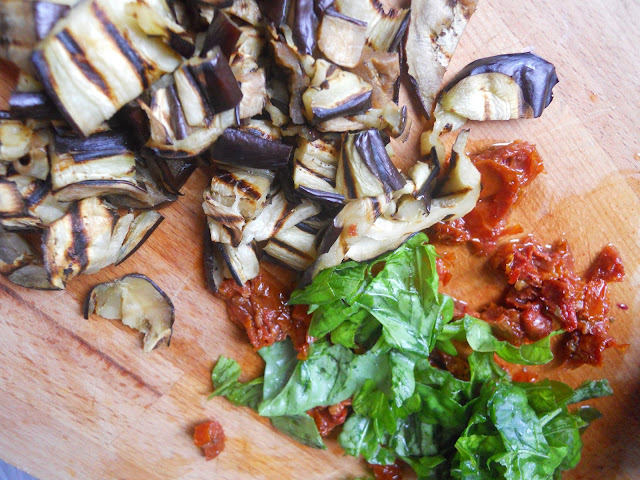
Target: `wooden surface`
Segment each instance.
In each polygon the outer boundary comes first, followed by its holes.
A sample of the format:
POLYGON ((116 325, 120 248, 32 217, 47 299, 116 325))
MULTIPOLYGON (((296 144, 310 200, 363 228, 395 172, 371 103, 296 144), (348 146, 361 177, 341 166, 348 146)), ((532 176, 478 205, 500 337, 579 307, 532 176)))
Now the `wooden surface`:
MULTIPOLYGON (((163 211, 166 219, 148 242, 123 265, 72 281, 65 292, 31 292, 0 279, 0 457, 41 479, 349 479, 363 472, 360 462, 343 456, 335 442, 324 452, 302 447, 278 433, 249 410, 235 408, 222 399, 205 400, 211 389, 209 372, 220 353, 237 358, 249 378, 259 373, 261 365, 242 332, 228 322, 222 304, 204 288, 200 242, 204 217, 199 203, 207 179, 200 173, 191 179, 180 202, 163 211), (118 323, 95 317, 84 321, 79 306, 92 285, 133 271, 149 275, 171 297, 177 312, 171 347, 143 355, 140 336, 118 323), (226 448, 217 460, 206 463, 190 440, 194 424, 214 416, 223 424, 228 439, 226 448)), ((526 139, 537 144, 548 172, 536 180, 512 218, 547 242, 567 237, 581 271, 605 244, 612 242, 621 250, 628 274, 624 283, 611 286, 612 303, 626 303, 629 310, 613 308, 616 319, 613 330, 619 341, 631 344, 626 353, 607 351, 604 369, 586 368, 559 373, 561 378, 576 387, 583 378, 609 378, 617 396, 593 402, 605 415, 584 436, 585 446, 581 465, 565 479, 640 479, 640 420, 640 327, 637 322, 640 305, 640 129, 637 116, 640 111, 640 61, 638 57, 640 5, 636 0, 541 0, 534 2, 507 0, 481 0, 451 65, 449 76, 474 58, 529 49, 555 63, 560 79, 553 102, 539 120, 471 125, 473 139, 526 139)), ((478 305, 495 295, 497 286, 488 284, 479 261, 463 261, 447 290, 478 305)), ((419 133, 416 122, 408 145, 401 148, 406 163, 412 161, 412 142, 419 133)))

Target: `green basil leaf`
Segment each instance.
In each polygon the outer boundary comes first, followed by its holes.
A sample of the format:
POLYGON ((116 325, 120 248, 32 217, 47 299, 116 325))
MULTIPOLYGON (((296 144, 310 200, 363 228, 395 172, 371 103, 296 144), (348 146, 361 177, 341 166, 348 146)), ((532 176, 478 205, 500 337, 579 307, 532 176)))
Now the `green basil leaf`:
POLYGON ((570 404, 581 402, 587 400, 613 395, 613 391, 607 379, 603 379, 601 380, 587 380, 576 389, 572 397, 566 402, 570 404))
POLYGON ((271 423, 275 428, 297 441, 312 448, 325 449, 327 448, 322 439, 319 433, 314 419, 305 413, 304 415, 275 417, 271 418, 271 423))
POLYGON ((263 376, 246 383, 242 383, 238 381, 241 371, 240 367, 236 361, 223 356, 220 356, 218 361, 212 371, 212 379, 214 386, 214 391, 210 394, 209 399, 218 396, 224 396, 236 406, 246 406, 256 410, 262 400, 263 376))

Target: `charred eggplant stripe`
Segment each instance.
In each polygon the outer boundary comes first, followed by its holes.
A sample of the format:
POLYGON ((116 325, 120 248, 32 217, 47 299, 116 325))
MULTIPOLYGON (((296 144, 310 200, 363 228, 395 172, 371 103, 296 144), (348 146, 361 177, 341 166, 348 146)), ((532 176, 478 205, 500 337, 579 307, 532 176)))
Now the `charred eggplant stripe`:
POLYGON ((400 174, 389 158, 381 138, 377 130, 372 131, 371 130, 358 134, 353 140, 355 148, 358 153, 370 172, 381 182, 385 192, 389 192, 401 189, 403 186, 403 180, 400 174), (377 162, 376 157, 382 160, 377 162))
POLYGON ((343 172, 344 178, 344 182, 347 188, 348 197, 353 199, 358 197, 357 192, 355 186, 354 179, 354 175, 351 169, 351 162, 347 158, 343 158, 342 161, 343 172))
POLYGON ((312 124, 317 124, 338 117, 356 115, 364 112, 372 108, 372 89, 363 95, 355 95, 345 101, 338 108, 312 108, 313 120, 312 124))
POLYGON ((327 177, 317 172, 310 168, 302 162, 298 162, 297 166, 305 170, 314 176, 326 182, 332 186, 335 187, 335 180, 336 179, 327 177))
POLYGON ((231 259, 223 245, 220 243, 214 242, 212 247, 216 248, 222 257, 226 264, 229 272, 238 286, 242 287, 244 284, 238 274, 236 270, 232 265, 231 259))
POLYGON ((275 223, 275 225, 274 232, 278 232, 281 230, 282 226, 293 212, 293 210, 288 210, 288 209, 284 211, 283 211, 279 218, 278 219, 275 223))
POLYGON ((238 222, 244 222, 244 218, 239 215, 226 215, 218 213, 208 213, 207 216, 213 220, 219 223, 224 227, 226 227, 231 224, 238 222))
POLYGON ((25 197, 25 203, 28 209, 29 208, 40 203, 46 196, 50 191, 50 185, 46 182, 38 181, 36 187, 30 194, 25 197))
POLYGON ((376 219, 380 216, 382 212, 381 211, 379 202, 377 198, 372 196, 371 201, 372 206, 374 213, 374 218, 376 218, 376 219))
POLYGON ((270 239, 270 243, 274 244, 278 247, 292 254, 312 260, 314 258, 303 251, 297 249, 293 246, 286 243, 276 238, 270 239))
POLYGON ((301 222, 296 225, 296 227, 306 233, 312 234, 313 235, 317 235, 319 232, 319 230, 303 222, 301 222))
POLYGON ((87 248, 89 243, 89 238, 85 230, 79 209, 79 202, 75 200, 69 208, 69 212, 71 216, 71 221, 73 241, 71 247, 68 251, 68 255, 72 261, 77 262, 80 266, 80 272, 84 271, 88 264, 87 248))
POLYGON ((181 69, 183 74, 190 87, 198 92, 198 98, 200 101, 200 107, 204 110, 205 114, 205 123, 208 127, 210 123, 210 119, 213 115, 209 107, 208 102, 202 100, 206 98, 204 93, 199 84, 192 73, 190 68, 187 66, 181 69))
POLYGON ((175 85, 170 85, 167 89, 167 97, 169 106, 169 110, 171 114, 171 126, 175 134, 176 140, 182 140, 188 136, 187 124, 182 105, 177 95, 175 85))
POLYGON ((237 188, 247 195, 255 200, 259 200, 262 196, 260 192, 253 188, 254 187, 244 180, 235 178, 230 172, 223 172, 217 175, 217 179, 223 182, 232 187, 237 188))
POLYGON ((31 57, 32 62, 39 79, 43 85, 48 96, 52 100, 59 111, 63 116, 67 122, 77 134, 82 135, 82 131, 74 120, 65 106, 60 100, 57 94, 58 86, 52 75, 47 61, 44 56, 44 53, 40 50, 35 50, 31 57))
POLYGON ((100 73, 96 70, 87 58, 85 53, 75 39, 69 30, 66 28, 55 35, 56 38, 69 55, 73 64, 80 70, 86 79, 98 87, 107 97, 111 98, 111 90, 100 73))
POLYGON ((76 163, 82 163, 88 161, 110 157, 125 154, 130 152, 128 150, 116 149, 110 149, 106 150, 100 150, 79 152, 70 154, 76 163))
POLYGON ((129 62, 137 71, 143 87, 146 90, 149 86, 149 80, 147 76, 147 72, 155 68, 139 56, 139 55, 119 31, 115 25, 111 22, 106 14, 96 2, 91 2, 91 7, 97 19, 102 25, 108 35, 112 38, 119 49, 129 62))

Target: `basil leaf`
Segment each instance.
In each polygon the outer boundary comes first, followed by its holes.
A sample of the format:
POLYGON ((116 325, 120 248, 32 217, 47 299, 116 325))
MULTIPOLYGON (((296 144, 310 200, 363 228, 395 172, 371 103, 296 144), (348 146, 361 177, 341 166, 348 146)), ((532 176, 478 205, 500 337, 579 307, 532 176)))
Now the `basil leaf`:
POLYGON ((556 381, 551 381, 546 379, 542 381, 533 383, 521 383, 517 384, 520 388, 526 392, 529 404, 538 414, 542 414, 553 411, 561 407, 566 405, 568 400, 574 395, 574 390, 564 383, 556 381))
POLYGON ((381 446, 380 441, 373 428, 373 420, 358 414, 353 413, 346 421, 338 438, 340 444, 347 454, 357 457, 362 455, 368 463, 375 464, 389 465, 395 462, 396 457, 391 450, 381 446))
POLYGON ((311 416, 304 414, 305 415, 275 417, 271 418, 271 422, 274 427, 300 443, 313 448, 323 449, 327 448, 322 439, 318 431, 317 426, 314 420, 311 416))
POLYGON ((236 361, 221 355, 212 371, 212 380, 214 387, 214 391, 210 394, 209 399, 218 396, 224 396, 236 406, 247 406, 255 410, 257 409, 258 405, 262 400, 263 376, 246 383, 242 383, 238 381, 241 371, 240 367, 236 361))
POLYGON ((261 348, 258 352, 265 362, 265 377, 263 395, 264 400, 270 400, 276 396, 285 386, 290 379, 296 366, 298 365, 297 353, 291 340, 288 338, 270 346, 261 348))
POLYGON ((396 404, 399 407, 415 392, 415 379, 414 372, 415 360, 406 355, 396 351, 390 352, 391 382, 391 387, 396 404))
POLYGON ((581 402, 587 400, 613 395, 613 391, 607 379, 602 380, 587 380, 576 389, 572 397, 566 402, 570 404, 581 402))

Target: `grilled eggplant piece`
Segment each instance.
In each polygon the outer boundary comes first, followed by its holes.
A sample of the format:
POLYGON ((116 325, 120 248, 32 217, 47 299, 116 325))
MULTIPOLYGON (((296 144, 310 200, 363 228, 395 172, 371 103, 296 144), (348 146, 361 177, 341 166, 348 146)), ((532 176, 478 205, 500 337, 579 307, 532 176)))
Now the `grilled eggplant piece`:
POLYGON ((34 21, 36 32, 36 37, 38 41, 44 39, 54 27, 58 20, 67 15, 71 7, 77 3, 77 0, 67 1, 65 4, 43 1, 37 1, 33 2, 34 21))
POLYGON ((342 146, 336 178, 336 191, 346 198, 351 199, 366 197, 374 197, 399 190, 406 184, 405 180, 390 159, 378 130, 369 130, 355 134, 348 134, 342 146))
POLYGON ((0 178, 0 218, 7 218, 27 216, 28 214, 27 208, 24 200, 20 192, 16 183, 5 178, 0 178))
POLYGON ((113 233, 119 218, 116 210, 94 197, 72 203, 66 215, 52 223, 45 231, 43 239, 44 262, 52 285, 58 288, 64 288, 67 281, 81 273, 92 268, 96 265, 105 265, 113 233))
POLYGON ((153 210, 148 210, 137 215, 130 225, 121 247, 120 247, 115 261, 115 265, 119 265, 132 255, 151 235, 164 219, 161 214, 153 210))
POLYGON ((214 17, 207 30, 203 43, 200 56, 205 57, 214 47, 219 46, 223 54, 228 58, 236 49, 236 45, 242 33, 241 29, 225 12, 218 12, 214 17))
POLYGON ((292 5, 294 9, 293 16, 293 20, 291 27, 293 40, 299 52, 305 55, 312 55, 316 47, 317 39, 318 20, 314 10, 314 0, 293 0, 292 5))
POLYGON ((477 7, 477 0, 414 0, 411 5, 411 18, 405 47, 407 68, 409 76, 426 114, 430 115, 445 72, 469 20, 477 7))
POLYGON ((262 15, 259 7, 255 0, 234 0, 231 6, 224 8, 223 11, 240 19, 255 27, 261 26, 262 15))
POLYGON ((163 187, 171 194, 176 195, 180 194, 180 191, 192 174, 198 167, 198 158, 180 160, 168 159, 150 155, 146 155, 145 160, 153 176, 161 182, 163 187))
POLYGON ((274 174, 266 170, 250 169, 237 167, 216 165, 214 170, 210 188, 204 192, 203 209, 208 218, 209 227, 212 241, 216 243, 223 243, 238 246, 243 238, 242 231, 247 221, 258 216, 266 204, 274 174))
POLYGON ((293 173, 294 188, 303 195, 311 199, 332 204, 340 204, 344 203, 344 197, 336 189, 336 176, 338 164, 339 151, 335 145, 321 139, 311 141, 301 138, 300 143, 294 154, 293 173))
POLYGON ((30 60, 31 52, 37 41, 32 2, 28 2, 20 0, 3 0, 0 4, 0 58, 11 61, 23 71, 33 75, 34 70, 30 60))
POLYGON ((321 253, 313 267, 314 275, 325 268, 337 265, 345 259, 360 261, 369 260, 387 251, 397 248, 413 234, 423 230, 439 221, 455 219, 465 215, 475 207, 481 190, 480 174, 464 151, 469 131, 462 131, 453 146, 451 166, 447 175, 440 184, 435 187, 429 208, 422 199, 415 198, 414 193, 405 186, 401 191, 395 192, 391 200, 389 195, 363 198, 348 203, 336 217, 332 226, 327 231, 320 248, 321 253))
POLYGON ((301 59, 297 52, 290 46, 283 42, 271 40, 271 44, 274 52, 275 62, 289 72, 289 111, 287 112, 294 124, 300 125, 305 123, 304 113, 305 107, 303 103, 302 96, 310 83, 310 79, 307 75, 301 63, 301 59))
POLYGON ((318 32, 318 47, 330 61, 340 66, 348 68, 355 67, 359 62, 366 39, 367 24, 359 20, 341 14, 331 9, 327 9, 324 13, 318 32))
POLYGON ((507 120, 517 118, 538 118, 553 99, 552 89, 559 82, 553 65, 532 53, 517 53, 494 56, 474 61, 461 70, 451 82, 444 88, 439 100, 439 104, 445 112, 450 112, 470 120, 507 120))
MULTIPOLYGON (((92 0, 77 4, 67 16, 59 21, 51 32, 34 50, 32 61, 47 92, 69 124, 79 133, 87 135, 93 132, 106 120, 110 118, 124 105, 138 96, 165 73, 174 71, 180 63, 180 57, 159 39, 147 35, 134 25, 126 10, 127 0, 92 0)), ((153 8, 162 8, 162 4, 156 1, 153 8)))
POLYGON ((367 42, 373 49, 383 51, 393 51, 398 47, 406 29, 409 18, 409 9, 391 9, 386 13, 378 0, 336 0, 334 5, 336 10, 345 15, 359 20, 367 24, 366 36, 367 42))
POLYGON ((206 223, 204 231, 204 250, 203 254, 204 258, 205 277, 207 282, 208 289, 212 292, 217 292, 224 278, 224 273, 225 263, 221 256, 218 244, 214 244, 211 239, 208 222, 206 223))
POLYGON ((241 120, 261 114, 266 104, 267 97, 266 84, 266 78, 264 69, 259 69, 248 73, 240 72, 236 73, 235 75, 239 83, 242 94, 242 99, 238 107, 238 116, 241 120))
POLYGON ((60 288, 53 286, 48 279, 47 273, 45 267, 39 263, 31 263, 21 267, 9 274, 7 278, 13 283, 29 289, 44 290, 60 290, 60 288))
POLYGON ((309 87, 304 93, 302 97, 305 109, 305 117, 313 124, 317 124, 334 118, 362 113, 371 108, 371 101, 372 87, 354 74, 340 69, 327 61, 319 59, 316 63, 316 71, 313 79, 309 87))
POLYGON ((7 275, 20 268, 31 263, 35 255, 29 244, 17 233, 7 231, 0 227, 0 274, 7 275))
POLYGON ((17 121, 7 120, 0 120, 0 161, 12 161, 17 160, 28 154, 31 143, 33 133, 32 129, 17 121))
POLYGON ((290 228, 281 231, 268 241, 263 250, 265 254, 265 259, 285 266, 295 271, 302 272, 309 268, 317 258, 317 253, 318 241, 321 230, 314 225, 306 222, 302 222, 290 228))
POLYGON ((256 134, 255 130, 247 129, 227 128, 214 145, 212 151, 213 159, 220 162, 244 167, 276 169, 287 165, 293 148, 277 140, 268 139, 256 134))
POLYGON ((169 297, 149 278, 140 274, 129 274, 110 282, 99 284, 93 287, 85 301, 84 308, 84 317, 88 319, 90 315, 94 312, 104 318, 115 320, 121 320, 123 324, 144 333, 143 346, 144 352, 149 352, 164 342, 169 347, 175 316, 175 309, 169 297))
POLYGON ((6 216, 0 220, 1 223, 8 228, 20 229, 40 227, 47 225, 63 216, 66 212, 68 207, 68 203, 60 202, 52 195, 50 182, 36 179, 34 177, 23 175, 12 175, 2 180, 13 184, 19 193, 23 200, 25 209, 21 214, 10 216, 6 216))
POLYGON ((226 244, 218 244, 217 247, 226 266, 225 274, 225 278, 233 278, 239 286, 256 277, 259 272, 259 262, 255 251, 255 247, 251 244, 242 244, 236 247, 226 244))
POLYGON ((44 181, 48 177, 50 169, 48 148, 51 138, 49 130, 38 130, 33 133, 28 154, 20 159, 13 162, 13 167, 19 174, 33 177, 44 181))

